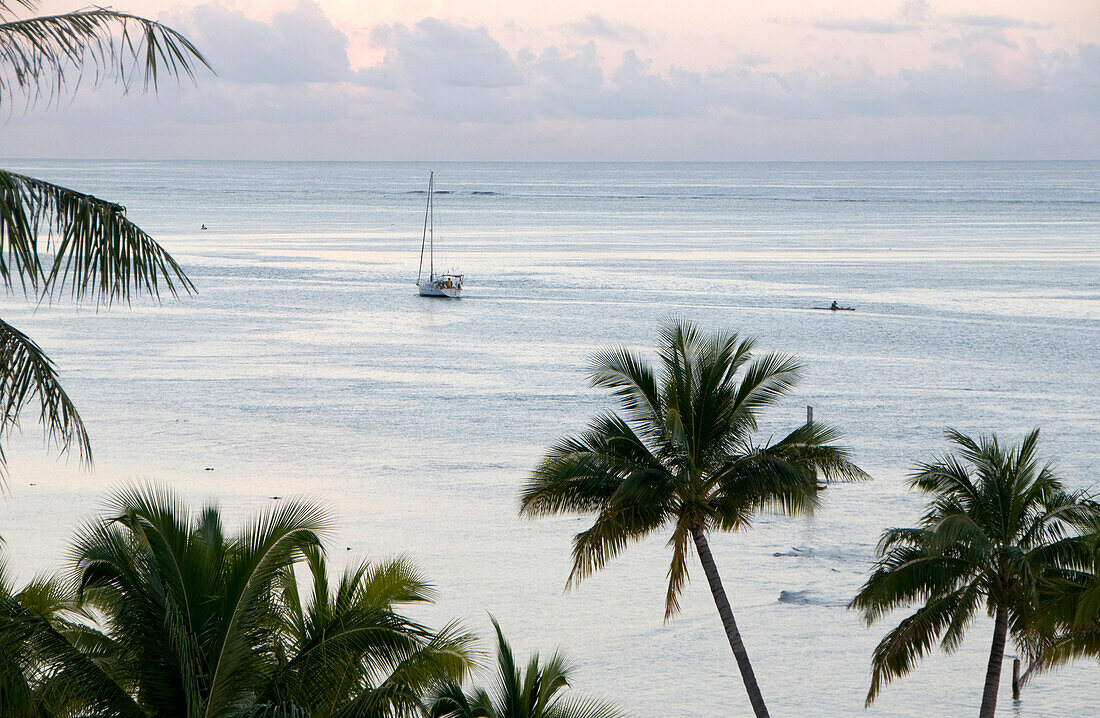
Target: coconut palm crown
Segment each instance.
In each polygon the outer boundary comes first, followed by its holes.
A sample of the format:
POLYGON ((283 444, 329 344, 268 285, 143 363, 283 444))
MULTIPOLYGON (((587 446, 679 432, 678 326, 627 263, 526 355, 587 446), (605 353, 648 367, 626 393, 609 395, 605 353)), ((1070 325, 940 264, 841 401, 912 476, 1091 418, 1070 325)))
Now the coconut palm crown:
POLYGON ((594 355, 590 377, 594 386, 611 389, 622 410, 597 416, 583 433, 561 440, 548 451, 521 493, 521 513, 532 517, 565 513, 594 514, 593 526, 575 536, 569 585, 574 585, 607 563, 631 543, 663 530, 671 531, 668 545, 672 552, 665 606, 666 621, 675 615, 688 574, 688 563, 693 546, 700 558, 755 713, 760 717, 768 714, 709 547, 707 534, 749 528, 758 512, 773 511, 792 516, 812 511, 819 501, 819 481, 865 479, 867 475, 850 461, 848 450, 836 445, 838 431, 815 421, 803 424, 778 441, 761 443, 754 438, 760 414, 791 392, 803 367, 796 358, 780 354, 754 355, 755 340, 727 332, 706 333, 689 321, 670 321, 661 328, 657 370, 636 353, 624 348, 605 349, 594 355))
POLYGON ((1089 557, 1075 533, 1096 514, 1097 505, 1083 494, 1067 492, 1048 464, 1039 464, 1036 451, 1039 432, 1036 428, 1016 447, 1003 447, 995 435, 973 438, 951 429, 947 433, 955 452, 918 465, 909 480, 912 487, 929 495, 931 500, 917 527, 888 529, 879 541, 879 561, 850 606, 862 611, 869 625, 894 611, 916 603, 919 607, 881 640, 872 657, 872 679, 866 702, 870 704, 888 681, 912 671, 919 659, 937 642, 948 652, 956 650, 977 613, 983 609, 995 622, 980 711, 981 718, 991 718, 995 713, 1002 662, 1009 634, 1025 652, 1033 638, 1044 579, 1060 571, 1087 568, 1089 557))
POLYGON ((497 640, 497 675, 491 692, 479 687, 466 694, 459 683, 449 682, 439 689, 426 714, 431 718, 624 718, 625 714, 614 705, 589 698, 578 698, 565 694, 571 684, 574 668, 561 653, 555 652, 547 661, 541 661, 538 653, 531 655, 525 668, 521 668, 497 621, 492 618, 497 640))
MULTIPOLYGON (((127 218, 125 208, 117 203, 22 174, 0 169, 0 284, 10 292, 19 291, 37 301, 67 294, 74 300, 91 299, 101 303, 128 302, 135 293, 157 296, 193 290, 192 284, 176 261, 150 236, 127 218)), ((160 76, 193 77, 195 70, 210 65, 183 35, 160 23, 133 15, 98 7, 47 16, 19 17, 39 5, 33 0, 0 0, 0 112, 11 113, 14 98, 23 97, 28 108, 44 98, 45 104, 56 104, 83 84, 96 84, 112 78, 128 88, 138 81, 144 89, 156 89, 160 76)), ((0 442, 18 427, 20 412, 34 406, 45 431, 47 444, 55 446, 63 453, 75 446, 83 462, 91 459, 90 443, 81 418, 60 383, 55 366, 41 348, 24 333, 0 319, 0 442)), ((4 466, 3 447, 0 443, 0 473, 4 466)))
POLYGON ((431 600, 431 588, 405 560, 358 564, 332 584, 320 542, 329 525, 322 507, 307 501, 284 500, 236 532, 227 533, 216 505, 191 513, 175 494, 158 488, 138 487, 120 491, 111 500, 108 516, 85 525, 73 543, 71 581, 43 580, 17 591, 0 573, 0 715, 11 718, 71 715, 207 718, 242 718, 250 716, 362 716, 366 718, 420 718, 428 695, 448 681, 462 680, 471 666, 473 637, 451 625, 435 632, 401 614, 400 606, 431 600))

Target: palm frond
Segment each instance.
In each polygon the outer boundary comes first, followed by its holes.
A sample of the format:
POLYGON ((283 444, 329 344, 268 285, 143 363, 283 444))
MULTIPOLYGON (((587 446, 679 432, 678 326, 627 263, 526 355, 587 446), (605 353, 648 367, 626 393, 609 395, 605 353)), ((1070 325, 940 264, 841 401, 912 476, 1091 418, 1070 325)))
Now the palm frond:
POLYGON ((624 407, 635 421, 659 425, 663 422, 660 386, 652 368, 638 355, 623 347, 616 347, 598 351, 592 358, 591 363, 590 380, 593 386, 612 389, 613 395, 619 398, 624 407))
POLYGON ((546 713, 546 718, 624 718, 627 714, 617 706, 607 702, 592 698, 566 698, 555 703, 552 709, 546 713))
POLYGON ((604 566, 630 544, 641 540, 666 522, 669 518, 661 505, 633 504, 609 508, 598 515, 590 528, 577 534, 573 541, 573 564, 567 583, 567 588, 577 586, 583 580, 604 566))
POLYGON ((140 718, 145 715, 124 688, 105 670, 97 656, 86 648, 94 631, 90 627, 71 620, 69 616, 82 616, 83 612, 67 587, 57 578, 35 580, 17 592, 7 585, 0 586, 0 712, 13 715, 48 716, 57 714, 100 715, 115 718, 140 718))
POLYGON ((189 293, 195 288, 177 263, 155 240, 126 218, 124 208, 117 204, 23 175, 0 170, 0 280, 11 290, 17 277, 23 290, 51 296, 67 288, 74 299, 92 298, 107 305, 117 300, 129 302, 134 293, 145 293, 158 298, 163 289, 175 297, 180 289, 189 293))
POLYGON ((680 609, 679 599, 685 585, 689 579, 689 571, 687 565, 693 543, 691 530, 686 521, 680 520, 677 524, 672 536, 668 541, 668 545, 672 550, 672 560, 667 573, 668 583, 666 594, 664 621, 668 622, 680 609))
MULTIPOLYGON (((85 427, 74 405, 60 384, 53 363, 35 342, 14 327, 0 320, 0 407, 3 411, 3 418, 0 422, 0 443, 18 426, 19 415, 25 407, 36 400, 39 407, 39 420, 45 430, 47 444, 56 446, 63 453, 76 445, 81 461, 91 462, 91 448, 85 427)), ((3 449, 0 445, 0 477, 3 473, 4 459, 3 449)))
POLYGON ((587 512, 598 511, 610 501, 626 476, 640 472, 660 473, 663 465, 625 420, 609 412, 596 418, 581 436, 563 439, 553 446, 533 472, 531 478, 521 492, 520 513, 529 516, 551 515, 568 511, 587 512))
POLYGON ((854 482, 870 480, 870 476, 853 462, 850 450, 835 443, 841 439, 841 433, 837 428, 818 422, 808 422, 793 430, 781 440, 764 448, 765 453, 781 458, 793 466, 808 470, 815 479, 821 479, 827 482, 854 482))
MULTIPOLYGON (((161 75, 192 78, 199 67, 210 69, 209 63, 189 40, 177 31, 160 23, 130 14, 97 7, 87 9, 58 15, 16 19, 6 12, 0 27, 0 100, 12 98, 17 92, 24 94, 31 103, 44 95, 52 102, 78 88, 82 80, 90 78, 95 85, 106 79, 118 79, 127 90, 139 78, 144 89, 156 88, 161 75)), ((29 10, 37 3, 20 2, 29 10)))
POLYGON ((497 641, 497 665, 491 693, 483 689, 475 689, 465 694, 458 683, 450 682, 437 689, 425 713, 432 718, 623 718, 624 714, 612 705, 590 699, 574 699, 564 694, 571 686, 574 667, 562 653, 556 652, 547 660, 541 660, 538 653, 532 654, 522 670, 517 662, 515 656, 497 620, 491 617, 497 641))
POLYGON ((751 430, 756 430, 756 415, 760 409, 773 405, 792 391, 801 378, 804 366, 796 357, 778 353, 773 353, 753 360, 747 367, 741 379, 734 399, 736 408, 735 419, 751 430))
MULTIPOLYGON (((963 592, 952 592, 931 601, 906 618, 883 638, 874 651, 872 659, 872 680, 865 705, 869 707, 884 686, 893 679, 906 675, 938 640, 951 624, 963 599, 963 592)), ((956 644, 952 643, 944 647, 949 649, 956 644)))

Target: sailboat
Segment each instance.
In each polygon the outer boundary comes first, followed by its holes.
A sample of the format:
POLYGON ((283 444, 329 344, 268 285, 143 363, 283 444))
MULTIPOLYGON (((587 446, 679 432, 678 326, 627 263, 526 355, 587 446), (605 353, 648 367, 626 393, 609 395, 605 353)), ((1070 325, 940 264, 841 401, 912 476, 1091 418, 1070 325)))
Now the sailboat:
POLYGON ((430 172, 424 228, 420 258, 420 265, 417 284, 420 296, 460 298, 462 289, 463 275, 450 273, 438 274, 434 273, 434 172, 430 172), (426 246, 428 248, 429 260, 429 278, 423 278, 423 260, 426 246))

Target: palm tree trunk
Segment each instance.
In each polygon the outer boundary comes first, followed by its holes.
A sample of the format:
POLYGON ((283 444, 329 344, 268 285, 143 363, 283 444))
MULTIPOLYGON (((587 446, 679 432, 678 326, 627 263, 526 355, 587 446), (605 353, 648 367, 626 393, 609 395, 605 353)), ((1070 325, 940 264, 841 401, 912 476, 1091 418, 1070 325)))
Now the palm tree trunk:
POLYGON ((979 718, 994 718, 995 713, 1004 652, 1006 641, 1008 625, 1008 618, 1007 613, 1003 607, 998 607, 995 614, 995 627, 980 711, 979 718))
POLYGON ((727 636, 754 712, 757 718, 770 718, 735 620, 705 535, 702 530, 697 529, 692 532, 695 544, 727 636))

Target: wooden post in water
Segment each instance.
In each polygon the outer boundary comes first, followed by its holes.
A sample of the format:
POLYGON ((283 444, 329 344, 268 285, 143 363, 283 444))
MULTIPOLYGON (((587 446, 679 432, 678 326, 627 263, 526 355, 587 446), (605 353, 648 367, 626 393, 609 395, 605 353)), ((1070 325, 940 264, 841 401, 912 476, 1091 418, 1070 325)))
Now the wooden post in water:
MULTIPOLYGON (((806 420, 807 425, 813 424, 813 408, 811 405, 807 405, 806 420)), ((828 486, 827 482, 817 477, 816 482, 817 490, 824 490, 828 486)))
POLYGON ((1020 671, 1021 661, 1017 656, 1013 661, 1012 688, 1012 694, 1013 700, 1020 700, 1020 671))

